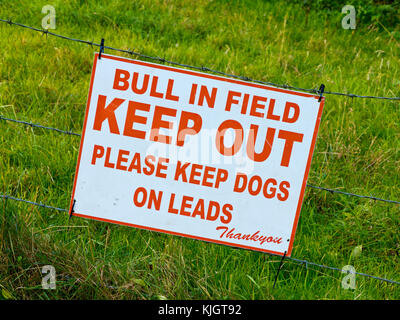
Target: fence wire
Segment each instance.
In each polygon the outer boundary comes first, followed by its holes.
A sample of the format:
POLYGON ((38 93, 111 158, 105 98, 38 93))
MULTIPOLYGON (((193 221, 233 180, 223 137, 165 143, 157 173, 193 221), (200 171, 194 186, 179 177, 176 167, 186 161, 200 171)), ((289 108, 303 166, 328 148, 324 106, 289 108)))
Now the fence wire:
MULTIPOLYGON (((12 200, 26 203, 40 207, 64 212, 68 212, 68 209, 59 208, 27 200, 15 197, 10 196, 5 194, 0 194, 0 198, 7 200, 8 199, 12 200)), ((298 264, 304 266, 308 269, 308 266, 313 266, 324 269, 328 269, 336 271, 343 272, 340 268, 328 266, 312 262, 307 260, 294 258, 290 257, 285 257, 285 259, 293 261, 298 264)), ((375 276, 364 273, 356 272, 350 272, 353 274, 378 280, 389 283, 394 284, 400 285, 400 282, 382 277, 375 276)))
MULTIPOLYGON (((308 92, 318 94, 319 90, 318 88, 312 89, 297 87, 285 84, 281 84, 253 79, 245 76, 240 76, 223 72, 202 66, 194 66, 168 60, 164 58, 152 56, 140 53, 133 50, 116 48, 109 46, 104 46, 104 49, 110 50, 127 54, 134 56, 151 60, 161 63, 166 63, 172 65, 183 67, 205 72, 208 72, 237 79, 257 83, 282 88, 308 92)), ((46 29, 41 29, 15 22, 11 20, 0 19, 1 22, 20 27, 42 33, 44 35, 49 35, 63 39, 92 46, 100 47, 101 44, 85 40, 73 38, 51 32, 46 29)), ((375 96, 336 92, 328 91, 324 91, 324 94, 327 94, 343 96, 354 98, 363 98, 387 100, 400 100, 400 97, 375 96)))
POLYGON ((39 124, 37 124, 30 122, 13 119, 4 117, 0 115, 0 120, 8 121, 17 123, 29 126, 33 128, 38 128, 55 131, 61 133, 69 135, 80 136, 82 135, 71 131, 67 131, 52 127, 43 126, 39 124))
POLYGON ((325 191, 332 193, 340 194, 349 196, 367 199, 389 203, 400 205, 400 201, 390 200, 379 198, 374 196, 360 195, 356 194, 329 188, 317 186, 309 184, 307 184, 307 188, 308 187, 320 190, 325 191))

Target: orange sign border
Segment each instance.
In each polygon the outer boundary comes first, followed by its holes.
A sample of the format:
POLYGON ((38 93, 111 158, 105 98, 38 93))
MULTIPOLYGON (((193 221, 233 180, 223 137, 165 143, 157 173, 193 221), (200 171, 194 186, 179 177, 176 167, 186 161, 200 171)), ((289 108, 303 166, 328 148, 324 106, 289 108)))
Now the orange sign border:
MULTIPOLYGON (((159 232, 219 244, 268 253, 276 255, 283 256, 284 253, 233 243, 176 232, 144 226, 108 219, 90 216, 74 212, 71 213, 74 201, 76 185, 78 176, 82 150, 86 129, 87 121, 91 98, 94 78, 96 70, 98 57, 98 53, 95 53, 87 102, 81 140, 72 193, 69 212, 74 216, 105 222, 123 225, 146 230, 159 232)), ((306 97, 313 97, 318 100, 319 96, 311 94, 272 87, 255 83, 212 75, 204 73, 157 64, 110 55, 102 54, 100 58, 114 60, 155 68, 181 73, 238 84, 254 87, 295 95, 306 97)), ((288 250, 286 256, 290 256, 292 252, 294 239, 302 206, 308 176, 316 141, 324 104, 326 98, 322 97, 320 104, 311 144, 302 186, 297 207, 296 214, 292 229, 288 250)))

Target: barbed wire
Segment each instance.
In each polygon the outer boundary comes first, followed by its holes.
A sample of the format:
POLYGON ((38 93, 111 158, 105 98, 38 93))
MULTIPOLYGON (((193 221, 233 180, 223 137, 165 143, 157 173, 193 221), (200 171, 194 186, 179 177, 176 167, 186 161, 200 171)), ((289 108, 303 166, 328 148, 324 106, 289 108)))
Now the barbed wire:
MULTIPOLYGON (((307 187, 329 192, 333 194, 333 193, 345 195, 350 196, 378 201, 400 205, 400 201, 390 200, 385 199, 373 196, 361 195, 343 191, 338 190, 309 184, 307 184, 307 187)), ((81 134, 52 127, 45 126, 31 122, 18 120, 4 117, 0 115, 0 120, 8 121, 36 128, 55 131, 59 133, 65 134, 71 136, 81 136, 81 134)))
POLYGON ((0 198, 6 199, 10 199, 16 201, 24 202, 30 204, 48 209, 51 209, 59 211, 68 212, 68 210, 60 208, 47 205, 40 203, 35 202, 19 198, 18 198, 4 194, 0 194, 0 198))
POLYGON ((325 191, 332 193, 341 194, 349 196, 361 198, 374 200, 375 201, 379 201, 396 204, 400 205, 400 201, 390 200, 384 199, 377 197, 373 196, 361 195, 356 194, 329 188, 317 186, 309 184, 307 184, 307 188, 308 187, 325 191))
POLYGON ((71 131, 67 131, 52 127, 43 126, 39 124, 37 124, 30 122, 13 119, 4 117, 0 115, 0 120, 3 120, 17 123, 26 125, 32 127, 55 131, 61 133, 69 135, 81 136, 82 135, 71 131))
MULTIPOLYGON (((36 206, 63 212, 68 212, 68 209, 59 208, 27 200, 11 196, 4 194, 0 194, 0 198, 2 198, 6 200, 9 199, 30 204, 36 206)), ((284 258, 295 262, 306 267, 308 270, 308 266, 313 266, 325 269, 328 269, 336 271, 343 272, 340 268, 328 266, 316 263, 306 260, 289 257, 284 258)), ((400 282, 382 277, 375 276, 364 273, 356 272, 348 272, 353 274, 378 280, 394 284, 400 285, 400 282)))
MULTIPOLYGON (((338 271, 343 273, 342 269, 335 267, 328 266, 320 264, 319 264, 305 260, 289 257, 286 258, 288 259, 297 262, 302 265, 305 265, 307 269, 309 264, 320 268, 321 268, 333 270, 338 271)), ((354 272, 349 271, 346 273, 349 273, 366 277, 386 282, 400 285, 400 282, 393 280, 388 279, 381 277, 371 275, 364 273, 354 271, 354 272)))
MULTIPOLYGON (((202 66, 200 67, 181 63, 169 60, 159 57, 152 56, 140 53, 133 50, 116 48, 109 46, 102 46, 106 49, 131 55, 155 61, 162 63, 166 63, 177 66, 188 68, 205 72, 209 72, 241 80, 287 89, 303 91, 318 94, 319 90, 318 88, 312 89, 298 87, 285 84, 281 84, 253 79, 245 76, 240 76, 223 72, 202 66)), ((80 43, 92 46, 100 47, 101 44, 90 41, 74 38, 54 33, 45 29, 41 29, 15 22, 11 20, 0 19, 0 21, 8 24, 17 26, 42 33, 44 35, 49 35, 63 39, 80 43)), ((373 96, 369 95, 362 95, 329 91, 324 91, 324 94, 327 94, 343 96, 354 98, 363 98, 389 100, 400 100, 400 97, 373 96)))

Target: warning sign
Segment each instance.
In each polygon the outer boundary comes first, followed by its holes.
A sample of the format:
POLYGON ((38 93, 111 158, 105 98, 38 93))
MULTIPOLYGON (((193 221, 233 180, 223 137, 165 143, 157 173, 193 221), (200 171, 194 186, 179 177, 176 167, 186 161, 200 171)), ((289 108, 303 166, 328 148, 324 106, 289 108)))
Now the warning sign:
POLYGON ((101 59, 95 54, 85 118, 71 202, 73 215, 243 248, 290 256, 319 125, 324 101, 318 102, 319 96, 297 92, 161 65, 102 54, 101 59))

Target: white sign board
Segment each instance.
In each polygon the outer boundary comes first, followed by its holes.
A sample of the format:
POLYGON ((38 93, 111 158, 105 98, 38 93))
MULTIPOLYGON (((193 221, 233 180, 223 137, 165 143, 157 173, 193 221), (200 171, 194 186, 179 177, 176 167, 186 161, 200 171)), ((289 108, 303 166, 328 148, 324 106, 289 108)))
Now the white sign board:
POLYGON ((181 69, 108 55, 95 56, 71 202, 71 210, 73 215, 232 246, 290 256, 319 125, 324 101, 318 102, 318 96, 297 92, 181 69))

